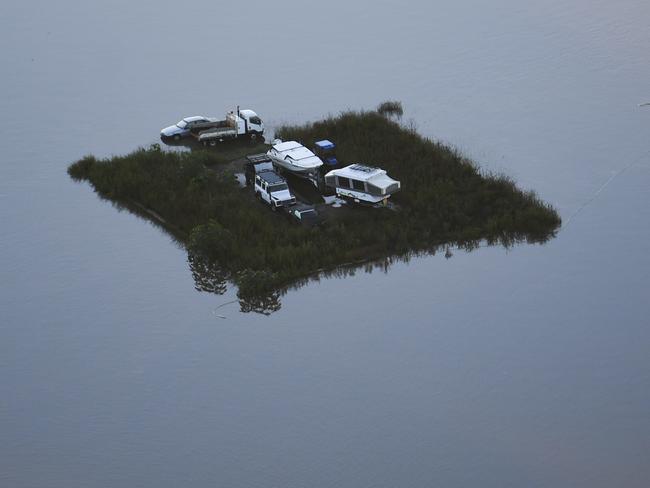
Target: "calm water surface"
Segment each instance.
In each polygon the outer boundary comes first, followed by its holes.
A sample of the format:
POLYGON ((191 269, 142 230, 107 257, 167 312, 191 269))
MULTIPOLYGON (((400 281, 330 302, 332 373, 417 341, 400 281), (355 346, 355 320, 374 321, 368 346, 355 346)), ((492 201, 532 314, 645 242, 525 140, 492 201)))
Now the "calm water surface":
POLYGON ((0 172, 0 485, 10 487, 307 487, 646 487, 650 485, 650 192, 650 110, 637 107, 650 99, 650 3, 639 0, 460 1, 334 1, 318 6, 295 1, 274 2, 28 1, 0 6, 0 108, 3 142, 0 172), (313 283, 283 296, 281 310, 269 316, 240 313, 236 303, 214 310, 235 296, 196 292, 184 251, 156 227, 97 198, 88 185, 73 183, 64 172, 69 163, 90 152, 106 157, 155 141, 159 128, 190 114, 216 115, 238 104, 256 109, 269 125, 311 120, 350 108, 372 108, 387 97, 402 100, 407 115, 423 134, 455 144, 488 169, 504 172, 560 209, 565 225, 556 239, 543 246, 491 248, 411 260, 381 272, 313 283))

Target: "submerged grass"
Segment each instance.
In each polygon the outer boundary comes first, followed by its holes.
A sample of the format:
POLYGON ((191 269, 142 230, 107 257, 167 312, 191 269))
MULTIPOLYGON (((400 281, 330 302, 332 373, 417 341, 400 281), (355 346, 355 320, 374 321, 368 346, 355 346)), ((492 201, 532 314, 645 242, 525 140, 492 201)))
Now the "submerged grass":
POLYGON ((531 192, 522 192, 506 177, 481 173, 473 163, 451 148, 428 140, 375 112, 349 113, 312 124, 281 127, 277 134, 284 139, 296 139, 310 147, 315 140, 326 138, 336 141, 338 158, 346 162, 358 162, 380 166, 402 182, 402 191, 393 197, 401 211, 372 208, 358 208, 326 223, 320 228, 306 229, 274 214, 253 199, 250 190, 240 188, 230 173, 210 171, 209 167, 228 162, 214 151, 164 152, 158 145, 139 149, 127 155, 101 160, 88 156, 69 166, 68 173, 75 179, 89 181, 101 196, 113 201, 140 205, 159 216, 180 233, 191 255, 219 264, 219 276, 234 281, 239 287, 239 295, 250 299, 291 284, 318 271, 360 261, 433 250, 442 244, 451 243, 472 247, 480 240, 508 245, 521 241, 543 242, 553 237, 561 222, 557 212, 531 192))
POLYGON ((543 242, 552 237, 561 223, 558 213, 534 193, 519 190, 509 177, 481 172, 476 165, 453 148, 427 139, 376 112, 351 112, 315 123, 298 127, 288 126, 279 128, 278 135, 284 139, 297 139, 310 147, 316 140, 326 137, 336 142, 338 159, 348 162, 356 162, 383 167, 393 177, 401 181, 403 190, 392 198, 394 202, 401 204, 400 229, 408 244, 419 248, 429 242, 463 241, 485 239, 491 243, 499 242, 508 245, 518 241, 543 242))

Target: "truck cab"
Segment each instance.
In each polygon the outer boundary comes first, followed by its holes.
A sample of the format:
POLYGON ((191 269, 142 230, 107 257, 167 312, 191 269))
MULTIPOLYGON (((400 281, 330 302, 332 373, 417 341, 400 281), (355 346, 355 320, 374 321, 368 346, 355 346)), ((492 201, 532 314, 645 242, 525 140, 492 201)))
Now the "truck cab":
POLYGON ((253 139, 264 134, 264 125, 260 117, 253 110, 247 109, 243 109, 239 111, 239 118, 243 121, 244 125, 243 130, 238 132, 241 134, 247 134, 253 139))
POLYGON ((256 196, 271 206, 272 210, 293 205, 296 203, 296 199, 289 189, 286 180, 276 172, 271 170, 258 172, 255 176, 254 191, 256 196))

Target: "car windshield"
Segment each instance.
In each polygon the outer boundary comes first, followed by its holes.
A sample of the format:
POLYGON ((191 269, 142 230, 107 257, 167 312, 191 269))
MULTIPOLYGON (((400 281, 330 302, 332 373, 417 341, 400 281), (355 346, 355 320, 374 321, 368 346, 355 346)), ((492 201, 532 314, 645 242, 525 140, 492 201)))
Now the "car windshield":
POLYGON ((286 190, 288 189, 287 185, 283 183, 279 184, 276 184, 269 187, 270 191, 272 192, 276 192, 286 190))
POLYGON ((176 124, 178 128, 185 129, 187 125, 187 124, 183 119, 176 124))

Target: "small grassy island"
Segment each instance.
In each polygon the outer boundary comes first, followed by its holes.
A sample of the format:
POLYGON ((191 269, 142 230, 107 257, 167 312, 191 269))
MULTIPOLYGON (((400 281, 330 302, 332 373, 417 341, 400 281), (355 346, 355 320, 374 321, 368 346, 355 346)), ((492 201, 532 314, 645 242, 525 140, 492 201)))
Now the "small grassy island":
MULTIPOLYGON (((424 138, 390 118, 385 111, 350 112, 315 123, 280 127, 276 135, 284 140, 296 140, 311 148, 319 138, 336 141, 338 159, 346 163, 359 162, 382 167, 402 183, 402 190, 391 199, 398 209, 355 207, 313 229, 299 226, 256 201, 251 191, 238 183, 230 166, 236 155, 217 148, 182 152, 162 150, 157 144, 102 161, 88 155, 67 168, 71 178, 89 181, 99 195, 161 224, 186 245, 198 288, 223 294, 225 281, 236 283, 243 309, 266 312, 277 307, 277 294, 287 287, 343 266, 434 252, 444 246, 476 247, 480 242, 510 246, 518 242, 541 243, 553 237, 561 223, 558 213, 533 193, 519 190, 508 177, 485 173, 454 149, 424 138)), ((244 147, 244 154, 266 150, 259 144, 254 148, 244 147)))

